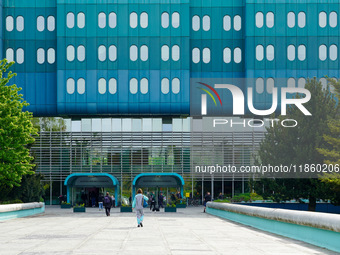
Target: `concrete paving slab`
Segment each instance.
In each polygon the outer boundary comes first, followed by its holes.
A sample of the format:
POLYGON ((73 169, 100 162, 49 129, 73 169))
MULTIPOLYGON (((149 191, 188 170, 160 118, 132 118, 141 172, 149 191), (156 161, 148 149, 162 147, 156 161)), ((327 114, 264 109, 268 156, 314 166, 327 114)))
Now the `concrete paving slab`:
POLYGON ((335 253, 309 244, 257 230, 253 228, 225 220, 203 213, 201 207, 181 209, 176 213, 152 212, 145 210, 144 228, 137 228, 135 213, 120 213, 118 208, 112 209, 111 216, 106 217, 104 212, 94 208, 87 208, 87 213, 75 213, 67 209, 61 209, 57 206, 47 206, 45 215, 33 216, 5 221, 0 223, 0 255, 22 255, 41 254, 76 255, 117 254, 122 255, 126 254, 151 255, 170 254, 181 255, 202 254, 206 255, 213 254, 245 254, 249 255, 278 254, 335 254, 335 253))

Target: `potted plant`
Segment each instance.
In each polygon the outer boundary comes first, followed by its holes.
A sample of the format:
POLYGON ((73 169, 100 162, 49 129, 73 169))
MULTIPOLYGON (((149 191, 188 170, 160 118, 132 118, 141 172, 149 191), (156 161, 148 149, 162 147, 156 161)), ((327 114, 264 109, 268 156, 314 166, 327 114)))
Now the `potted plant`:
POLYGON ((86 209, 84 204, 76 204, 73 208, 73 212, 86 212, 86 209))
POLYGON ((120 212, 132 212, 132 206, 126 205, 127 204, 122 204, 120 208, 120 212))
POLYGON ((176 209, 176 205, 174 202, 172 205, 168 204, 167 205, 164 209, 165 212, 176 212, 177 210, 176 209))
POLYGON ((72 207, 71 204, 64 201, 62 201, 61 205, 61 209, 68 209, 72 207))
POLYGON ((178 199, 176 202, 176 208, 186 208, 186 201, 183 199, 178 199))

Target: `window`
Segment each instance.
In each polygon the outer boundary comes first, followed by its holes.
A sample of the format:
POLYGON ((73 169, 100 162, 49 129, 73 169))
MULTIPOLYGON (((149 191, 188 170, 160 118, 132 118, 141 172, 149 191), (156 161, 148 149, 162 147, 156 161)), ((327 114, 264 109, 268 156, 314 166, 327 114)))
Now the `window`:
POLYGON ((98 24, 99 28, 105 28, 106 26, 106 14, 103 12, 102 12, 98 14, 98 24))
POLYGON ((267 81, 267 92, 268 94, 272 94, 274 86, 274 79, 272 78, 268 78, 267 81))
POLYGON ((198 48, 194 48, 192 51, 192 59, 193 63, 194 63, 196 64, 200 62, 200 49, 198 48))
POLYGON ((67 15, 67 27, 69 28, 73 28, 74 26, 74 14, 71 12, 70 11, 67 15))
POLYGON ((266 24, 268 28, 272 28, 274 25, 274 13, 272 12, 268 12, 266 15, 266 24))
POLYGON ((165 78, 164 77, 161 81, 161 90, 163 94, 168 94, 169 92, 169 79, 165 78))
POLYGON ((10 32, 13 31, 14 27, 14 20, 12 16, 7 16, 6 19, 6 30, 10 32))
POLYGON ((234 51, 234 62, 236 63, 240 63, 242 60, 242 53, 240 48, 235 48, 234 51))
POLYGON ((289 78, 287 82, 287 87, 290 88, 294 88, 295 86, 295 79, 293 78, 289 78))
POLYGON ((287 15, 287 24, 289 28, 293 28, 295 25, 295 13, 293 12, 289 12, 287 15))
POLYGON ((258 94, 262 94, 264 91, 264 82, 263 78, 258 78, 256 81, 256 91, 258 94))
POLYGON ((54 31, 55 29, 55 20, 54 16, 49 16, 47 19, 47 27, 48 31, 54 31))
POLYGON ((169 59, 169 47, 167 45, 163 45, 161 48, 161 57, 163 61, 168 61, 169 59))
POLYGON ((37 61, 39 64, 43 64, 45 61, 45 50, 43 48, 39 48, 37 51, 37 61))
POLYGON ((83 78, 79 78, 81 79, 78 79, 77 84, 77 90, 79 94, 84 94, 85 92, 85 80, 83 78))
POLYGON ((298 48, 298 58, 300 61, 304 61, 306 58, 306 49, 305 45, 299 45, 298 48))
POLYGON ((223 27, 225 31, 229 31, 231 28, 231 17, 229 15, 225 15, 227 16, 224 16, 223 21, 223 27))
POLYGON ((210 17, 207 15, 206 14, 203 18, 203 30, 205 31, 209 31, 210 29, 210 17))
POLYGON ((83 60, 84 62, 86 54, 85 51, 85 47, 83 45, 79 45, 81 46, 78 46, 77 51, 77 55, 78 61, 82 62, 83 60))
POLYGON ((167 12, 163 12, 161 16, 161 21, 163 29, 164 28, 168 28, 169 26, 169 14, 167 12))
POLYGON ((293 61, 295 60, 295 46, 293 45, 289 45, 287 48, 287 54, 288 60, 293 61))
POLYGON ((81 13, 78 13, 77 18, 77 24, 78 28, 82 29, 83 28, 85 27, 85 14, 83 12, 79 12, 81 13))
POLYGON ((16 25, 17 31, 21 32, 22 31, 24 30, 24 18, 22 16, 18 16, 16 19, 16 25))
POLYGON ((266 48, 266 56, 268 61, 273 61, 275 56, 274 50, 274 46, 272 45, 268 45, 266 48))
POLYGON ((326 12, 320 12, 319 15, 319 26, 322 28, 326 27, 327 23, 327 16, 326 12))
POLYGON ((48 49, 47 54, 47 60, 49 64, 53 64, 55 61, 55 50, 53 48, 49 48, 51 49, 48 49))
POLYGON ((298 87, 300 88, 304 88, 306 83, 306 80, 303 78, 299 78, 298 83, 298 87))
POLYGON ((104 78, 100 78, 98 81, 98 92, 101 94, 105 94, 106 92, 106 80, 104 78))
POLYGON ((70 45, 67 47, 67 60, 69 61, 73 61, 75 57, 75 50, 74 46, 70 45))
POLYGON ((174 94, 178 94, 180 90, 180 80, 178 78, 174 78, 172 81, 172 91, 174 94))
POLYGON ((140 25, 143 29, 144 28, 148 27, 148 14, 146 12, 142 12, 144 13, 141 13, 140 18, 140 25))
POLYGON ((69 94, 73 94, 75 90, 75 83, 74 79, 70 78, 67 80, 67 93, 69 94))
POLYGON ((200 17, 196 15, 194 17, 193 15, 192 22, 192 28, 194 31, 198 31, 200 28, 200 17))
POLYGON ((109 15, 109 27, 111 28, 115 28, 117 25, 117 16, 115 12, 111 12, 109 15))
POLYGON ((137 46, 133 45, 130 47, 130 60, 132 61, 136 61, 138 57, 138 51, 137 46))
POLYGON ((111 78, 109 81, 109 93, 111 94, 115 94, 117 91, 117 80, 115 78, 111 78))
POLYGON ((239 15, 235 15, 237 16, 234 16, 234 30, 236 31, 240 31, 241 29, 242 24, 241 23, 241 17, 239 15))
POLYGON ((109 60, 112 61, 116 61, 117 57, 117 49, 115 45, 111 45, 109 48, 109 60))
POLYGON ((326 45, 320 45, 319 48, 319 59, 322 61, 326 60, 327 56, 327 49, 326 45))
POLYGON ((210 62, 211 54, 210 49, 208 48, 204 48, 203 51, 203 61, 204 63, 208 63, 210 62))
POLYGON ((303 12, 299 12, 298 17, 298 25, 300 28, 304 28, 306 24, 306 14, 303 12))
POLYGON ((148 79, 144 78, 142 78, 140 82, 140 90, 142 94, 144 94, 148 93, 148 79))
POLYGON ((40 32, 44 31, 45 27, 45 20, 43 16, 38 16, 37 19, 37 30, 40 32))
POLYGON ((225 48, 223 51, 223 59, 225 63, 230 63, 231 61, 231 52, 230 48, 225 48))
POLYGON ((136 94, 138 90, 138 82, 136 78, 132 78, 130 81, 130 93, 132 94, 136 94))
POLYGON ((173 61, 178 61, 180 58, 180 50, 178 45, 174 45, 172 48, 172 57, 173 61))
POLYGON ((264 20, 263 22, 264 16, 262 12, 257 12, 255 16, 255 21, 256 27, 260 28, 264 27, 263 26, 264 20))
POLYGON ((264 47, 261 45, 257 45, 256 50, 256 58, 258 61, 262 61, 264 57, 264 47))
POLYGON ((8 61, 9 62, 15 61, 14 60, 14 52, 12 48, 8 48, 6 51, 6 58, 8 61))
POLYGON ((174 12, 172 15, 172 27, 174 28, 178 28, 180 25, 180 16, 178 12, 174 12))
POLYGON ((144 46, 141 46, 140 51, 140 57, 142 61, 147 61, 148 59, 148 47, 146 45, 142 45, 144 46))
POLYGON ((337 13, 333 11, 333 13, 332 11, 329 15, 329 23, 330 27, 335 28, 337 25, 337 13))
POLYGON ((98 48, 98 59, 102 62, 106 60, 106 47, 104 45, 100 45, 98 48))
POLYGON ((133 12, 130 14, 130 27, 132 28, 136 28, 138 24, 138 18, 137 13, 133 12))
POLYGON ((338 50, 337 51, 337 46, 333 44, 333 45, 330 46, 329 51, 329 56, 332 61, 333 61, 337 60, 338 50))
POLYGON ((24 61, 24 50, 22 48, 18 48, 16 52, 16 61, 18 64, 22 64, 24 61))

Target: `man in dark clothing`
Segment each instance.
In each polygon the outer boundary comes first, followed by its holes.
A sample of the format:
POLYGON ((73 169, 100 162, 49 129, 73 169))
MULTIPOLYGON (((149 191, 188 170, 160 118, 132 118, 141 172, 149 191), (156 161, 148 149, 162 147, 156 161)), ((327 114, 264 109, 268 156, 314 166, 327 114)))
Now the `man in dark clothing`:
POLYGON ((212 199, 210 193, 211 192, 207 192, 207 193, 204 199, 204 214, 206 210, 206 203, 210 201, 212 201, 212 199))
POLYGON ((156 201, 153 194, 151 195, 149 201, 150 199, 150 209, 151 211, 153 207, 155 210, 156 201))
POLYGON ((158 200, 159 208, 164 208, 163 205, 163 201, 164 199, 162 191, 158 197, 158 200))
POLYGON ((112 206, 112 199, 109 194, 109 192, 107 192, 105 198, 104 196, 104 201, 105 211, 107 216, 110 216, 110 210, 112 206))

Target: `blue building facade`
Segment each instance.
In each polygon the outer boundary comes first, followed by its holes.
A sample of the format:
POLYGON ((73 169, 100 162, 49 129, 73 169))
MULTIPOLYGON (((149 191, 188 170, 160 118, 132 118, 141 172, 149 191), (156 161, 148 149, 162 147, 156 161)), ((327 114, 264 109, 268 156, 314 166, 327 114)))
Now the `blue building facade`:
POLYGON ((301 1, 281 0, 277 1, 257 0, 212 1, 208 0, 90 0, 39 0, 35 1, 15 0, 1 0, 0 4, 1 26, 0 41, 2 48, 0 57, 16 62, 12 70, 17 73, 14 82, 20 86, 25 99, 31 105, 27 108, 37 116, 122 116, 126 115, 141 116, 151 115, 170 116, 190 115, 190 78, 248 78, 239 86, 245 91, 247 87, 253 87, 255 107, 262 108, 271 107, 272 87, 304 87, 307 78, 339 77, 339 21, 340 1, 312 0, 301 1))

